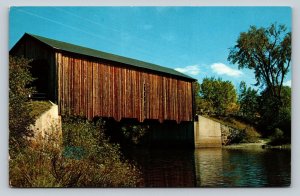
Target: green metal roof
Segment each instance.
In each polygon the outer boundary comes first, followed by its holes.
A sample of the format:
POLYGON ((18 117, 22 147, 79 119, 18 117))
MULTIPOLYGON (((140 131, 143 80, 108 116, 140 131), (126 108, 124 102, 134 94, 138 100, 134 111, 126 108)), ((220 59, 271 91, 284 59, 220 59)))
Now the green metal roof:
POLYGON ((26 33, 26 34, 34 38, 55 49, 61 50, 65 51, 79 54, 103 59, 121 63, 133 66, 139 68, 147 69, 150 70, 158 72, 165 73, 172 75, 177 76, 188 79, 189 80, 197 80, 173 69, 153 64, 129 58, 116 55, 96 50, 76 45, 44 37, 36 35, 26 33))

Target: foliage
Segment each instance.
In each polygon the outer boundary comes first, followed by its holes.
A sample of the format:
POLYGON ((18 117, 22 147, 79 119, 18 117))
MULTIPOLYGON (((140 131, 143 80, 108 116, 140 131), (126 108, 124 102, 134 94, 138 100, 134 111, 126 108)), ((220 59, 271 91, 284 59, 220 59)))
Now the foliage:
MULTIPOLYGON (((25 138, 32 135, 31 131, 28 126, 34 122, 34 118, 31 117, 30 112, 30 108, 27 106, 28 102, 28 95, 32 93, 33 89, 28 87, 34 79, 32 77, 29 71, 29 66, 30 60, 23 58, 9 56, 9 61, 9 134, 10 132, 9 142, 10 150, 18 146, 24 146, 26 142, 25 138)), ((11 157, 13 155, 10 153, 11 157)))
POLYGON ((228 138, 229 138, 230 144, 234 144, 241 143, 243 142, 243 138, 247 137, 246 136, 245 132, 244 130, 230 129, 230 134, 228 138))
POLYGON ((288 138, 284 136, 284 132, 281 129, 277 128, 276 128, 270 137, 270 141, 267 143, 270 145, 280 145, 285 144, 291 142, 287 139, 288 138))
MULTIPOLYGON (((243 129, 240 129, 235 127, 231 127, 227 128, 228 130, 225 146, 226 145, 241 143, 255 143, 259 141, 260 135, 253 127, 249 126, 248 126, 243 129)), ((224 128, 221 129, 224 131, 224 128)))
POLYGON ((196 112, 197 114, 206 115, 213 114, 215 110, 213 105, 212 101, 211 101, 201 98, 200 95, 196 101, 196 112))
POLYGON ((243 138, 243 142, 246 143, 254 143, 258 142, 261 137, 261 133, 260 135, 253 126, 247 126, 247 127, 243 129, 245 133, 245 137, 243 138))
POLYGON ((242 118, 251 122, 252 120, 252 122, 256 120, 258 116, 258 110, 259 106, 258 104, 259 98, 257 92, 257 90, 255 90, 250 87, 247 88, 247 86, 245 82, 243 80, 240 84, 239 91, 239 95, 238 100, 240 107, 239 114, 242 118))
POLYGON ((122 161, 123 158, 120 152, 119 146, 115 144, 110 144, 104 133, 105 123, 101 119, 94 123, 81 118, 65 117, 63 120, 63 133, 64 137, 63 139, 64 147, 69 146, 83 148, 83 158, 81 160, 84 167, 82 168, 79 180, 72 186, 79 187, 128 187, 135 187, 140 181, 140 174, 137 168, 132 164, 126 161, 122 161))
POLYGON ((233 63, 237 63, 239 66, 239 68, 245 68, 254 69, 255 77, 257 81, 257 85, 264 86, 270 90, 271 96, 275 97, 280 98, 283 81, 285 77, 289 70, 291 59, 291 32, 286 33, 287 28, 283 25, 276 26, 278 25, 273 24, 269 27, 265 28, 258 28, 252 25, 248 31, 249 32, 242 32, 238 38, 237 43, 234 47, 230 49, 230 53, 228 57, 228 60, 233 63))
POLYGON ((223 145, 227 145, 235 143, 253 143, 258 142, 261 137, 261 136, 256 129, 252 124, 247 123, 244 121, 235 117, 222 117, 218 116, 220 117, 208 117, 217 122, 221 123, 221 127, 223 138, 226 138, 223 145))
POLYGON ((9 165, 9 181, 11 187, 61 187, 61 184, 56 180, 54 175, 51 161, 57 158, 61 151, 61 140, 60 135, 51 135, 46 143, 40 134, 36 139, 37 140, 32 140, 27 146, 21 149, 16 151, 15 156, 10 158, 9 165))
POLYGON ((236 113, 238 109, 238 107, 236 103, 237 102, 237 98, 236 91, 233 84, 229 81, 223 81, 219 78, 220 79, 216 79, 212 77, 213 78, 204 78, 203 81, 200 86, 200 98, 198 102, 198 110, 202 110, 206 112, 211 114, 222 115, 228 115, 236 113))
POLYGON ((194 82, 193 84, 194 92, 194 98, 195 102, 196 114, 207 115, 211 111, 213 111, 213 107, 212 102, 209 101, 202 98, 200 94, 201 90, 201 87, 199 83, 198 82, 194 82))
POLYGON ((123 126, 122 125, 121 130, 124 136, 128 141, 126 142, 132 142, 134 144, 138 144, 142 141, 141 140, 148 130, 149 129, 149 125, 138 125, 136 124, 134 125, 127 124, 123 126))
POLYGON ((290 137, 291 133, 291 88, 285 85, 282 89, 281 97, 281 101, 269 95, 272 93, 267 89, 262 92, 261 94, 259 111, 261 115, 261 126, 267 130, 264 132, 270 132, 275 129, 278 128, 282 130, 287 137, 290 137))
POLYGON ((135 166, 122 158, 118 145, 111 144, 104 134, 104 123, 101 121, 94 123, 81 118, 69 117, 63 118, 63 146, 54 130, 53 135, 49 136, 47 141, 38 141, 20 151, 15 158, 10 160, 10 185, 14 187, 135 187, 141 184, 140 172, 135 166), (72 149, 67 147, 76 147, 74 149, 82 149, 78 152, 72 152, 72 149))
POLYGON ((35 119, 45 112, 51 108, 52 104, 48 101, 30 101, 29 103, 28 101, 28 106, 30 110, 30 116, 35 119))
POLYGON ((258 142, 261 136, 253 125, 253 122, 251 122, 251 124, 244 122, 246 121, 239 120, 235 118, 230 118, 226 121, 230 121, 231 126, 236 128, 237 129, 242 131, 244 137, 243 137, 241 142, 246 143, 253 143, 258 142))
MULTIPOLYGON (((264 135, 270 135, 276 128, 281 129, 284 133, 285 137, 290 137, 291 127, 291 115, 290 98, 291 100, 290 90, 283 86, 283 82, 289 70, 291 62, 291 34, 284 25, 279 25, 273 24, 267 28, 251 26, 248 32, 242 32, 239 37, 235 46, 230 49, 228 60, 232 63, 237 63, 240 68, 248 68, 254 70, 255 76, 257 82, 256 85, 264 88, 259 98, 257 111, 260 117, 259 120, 260 129, 263 130, 264 135)), ((251 119, 251 118, 255 117, 255 107, 256 103, 255 98, 255 91, 249 90, 242 86, 242 92, 244 92, 239 100, 241 104, 241 113, 244 114, 246 110, 246 117, 251 119), (247 94, 249 106, 245 106, 245 97, 243 94, 247 94)))

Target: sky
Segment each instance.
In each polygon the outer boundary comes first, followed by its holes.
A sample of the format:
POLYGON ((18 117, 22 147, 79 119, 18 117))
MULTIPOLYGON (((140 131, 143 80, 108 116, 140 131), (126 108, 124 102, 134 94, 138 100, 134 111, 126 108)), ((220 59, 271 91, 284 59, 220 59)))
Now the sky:
MULTIPOLYGON (((82 46, 155 64, 175 69, 196 79, 200 82, 206 77, 213 77, 231 81, 238 88, 240 81, 245 81, 249 86, 254 87, 255 81, 253 70, 241 69, 227 61, 229 49, 235 45, 237 39, 241 32, 246 32, 252 24, 258 27, 267 27, 274 23, 286 25, 287 29, 291 32, 291 9, 287 7, 11 7, 9 18, 9 47, 12 48, 25 32, 34 34, 82 46)), ((286 85, 291 86, 291 73, 290 71, 284 81, 286 85)))

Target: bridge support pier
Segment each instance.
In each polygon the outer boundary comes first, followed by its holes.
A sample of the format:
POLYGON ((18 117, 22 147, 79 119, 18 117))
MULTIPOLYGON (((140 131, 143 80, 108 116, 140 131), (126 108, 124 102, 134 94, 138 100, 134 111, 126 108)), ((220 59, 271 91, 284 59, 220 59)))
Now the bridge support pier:
POLYGON ((195 148, 212 147, 222 147, 222 145, 221 124, 217 122, 202 116, 197 116, 198 120, 194 122, 194 136, 195 148))

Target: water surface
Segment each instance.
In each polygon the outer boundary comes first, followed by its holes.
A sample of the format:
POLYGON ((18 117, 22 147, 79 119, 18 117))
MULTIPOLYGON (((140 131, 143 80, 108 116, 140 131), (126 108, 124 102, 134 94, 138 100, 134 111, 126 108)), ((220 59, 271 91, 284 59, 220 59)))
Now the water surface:
POLYGON ((184 150, 164 149, 148 150, 142 149, 136 150, 132 150, 126 153, 129 158, 134 160, 143 173, 144 187, 259 187, 290 186, 291 161, 290 154, 290 150, 268 149, 255 148, 253 149, 229 149, 207 148, 209 149, 184 150))

